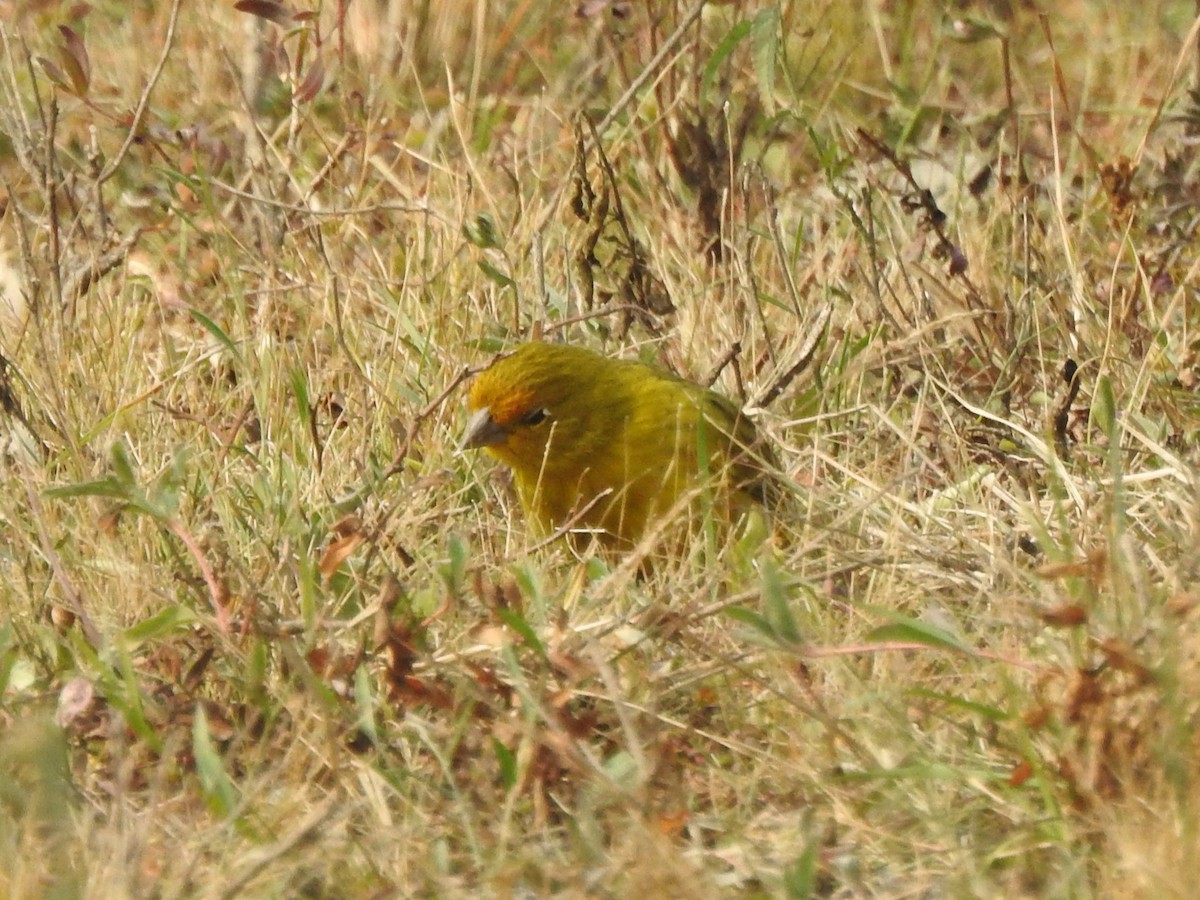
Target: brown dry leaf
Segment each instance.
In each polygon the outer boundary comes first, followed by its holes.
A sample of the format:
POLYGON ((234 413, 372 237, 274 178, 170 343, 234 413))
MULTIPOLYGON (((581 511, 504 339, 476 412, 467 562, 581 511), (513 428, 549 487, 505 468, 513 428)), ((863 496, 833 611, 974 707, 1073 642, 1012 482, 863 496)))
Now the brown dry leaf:
POLYGON ((1101 549, 1090 554, 1082 560, 1076 561, 1045 564, 1033 570, 1038 577, 1048 580, 1057 580, 1074 577, 1082 578, 1094 585, 1098 585, 1105 580, 1108 563, 1108 555, 1105 550, 1101 549))
POLYGON ((1151 683, 1154 679, 1153 672, 1136 658, 1131 647, 1124 642, 1114 639, 1110 639, 1100 643, 1100 648, 1109 666, 1119 671, 1135 676, 1141 684, 1151 683))
POLYGON ((1062 562, 1060 563, 1050 563, 1037 567, 1034 571, 1037 576, 1046 580, 1059 580, 1072 577, 1087 577, 1089 569, 1086 562, 1062 562))
POLYGON ((442 710, 452 710, 454 705, 453 693, 443 685, 413 676, 409 676, 391 685, 390 694, 402 705, 408 707, 423 705, 442 710))
POLYGON ((294 96, 299 103, 310 103, 319 93, 324 84, 325 78, 325 71, 320 59, 316 59, 302 82, 294 92, 294 96))
POLYGON ((328 675, 331 667, 331 655, 328 650, 322 644, 314 647, 306 654, 305 659, 313 673, 322 676, 328 675))
POLYGON ((656 817, 655 824, 659 833, 669 837, 681 834, 689 819, 689 813, 684 807, 671 813, 661 813, 656 817))
POLYGON ((64 45, 60 49, 59 54, 76 95, 82 97, 87 94, 90 83, 91 66, 87 51, 82 40, 78 34, 69 27, 60 25, 59 30, 64 40, 64 45))
POLYGON ((391 613, 403 593, 403 587, 398 579, 394 576, 389 574, 381 587, 376 604, 373 633, 373 647, 378 650, 386 645, 391 631, 391 613))
POLYGON ((34 59, 40 65, 52 82, 66 90, 70 90, 70 83, 67 77, 59 67, 49 60, 43 57, 39 56, 34 59))
POLYGON ((103 512, 97 521, 97 527, 99 531, 109 537, 113 537, 116 535, 121 516, 123 512, 123 507, 118 506, 114 506, 103 512))
POLYGON ((182 684, 184 688, 190 692, 194 692, 201 684, 204 674, 215 654, 214 646, 208 646, 200 655, 187 669, 183 676, 182 684))
POLYGON ((477 685, 490 694, 496 695, 504 706, 511 706, 513 694, 513 687, 500 680, 490 668, 474 663, 468 663, 467 667, 474 678, 477 685))
POLYGON ((272 22, 283 28, 289 28, 295 23, 296 17, 282 5, 272 0, 241 0, 233 5, 236 10, 254 15, 272 22))
POLYGON ((406 689, 406 682, 412 672, 417 658, 417 654, 411 630, 401 622, 390 623, 384 647, 387 660, 387 668, 385 676, 390 694, 394 697, 400 697, 406 689))
POLYGON ((1097 705, 1105 699, 1105 693, 1096 673, 1077 669, 1073 674, 1073 680, 1068 689, 1064 705, 1067 720, 1077 724, 1086 708, 1097 705))
POLYGON ((1135 202, 1136 198, 1133 188, 1133 183, 1136 169, 1131 159, 1122 154, 1117 160, 1101 167, 1100 171, 1101 181, 1108 195, 1115 212, 1119 215, 1135 202))
POLYGON ((1085 624, 1089 617, 1087 610, 1078 604, 1068 604, 1066 605, 1043 611, 1038 615, 1042 622, 1050 627, 1075 627, 1085 624))
POLYGON ((576 7, 576 16, 585 19, 597 17, 607 12, 617 19, 625 19, 631 14, 630 4, 621 0, 585 0, 576 7))
POLYGON ((56 631, 60 634, 65 634, 74 624, 76 620, 76 616, 73 611, 59 604, 56 604, 50 607, 49 616, 50 620, 56 631))
POLYGON ((338 520, 331 528, 332 533, 339 538, 344 538, 352 535, 361 533, 363 530, 360 518, 356 515, 350 514, 338 520))
POLYGON ((1014 768, 1008 780, 1008 784, 1013 787, 1019 787, 1029 780, 1033 774, 1033 766, 1028 760, 1024 760, 1014 768))
POLYGON ((556 670, 574 682, 578 682, 595 674, 595 667, 590 663, 564 650, 560 647, 551 645, 547 652, 547 659, 556 670))
POLYGON ((469 633, 471 638, 478 643, 493 648, 502 648, 508 641, 508 632, 506 628, 493 622, 482 622, 470 629, 469 633))
POLYGON ((217 742, 227 742, 235 736, 236 729, 234 724, 221 708, 210 702, 204 702, 204 709, 210 733, 217 742))
POLYGON ((327 414, 333 428, 345 428, 350 424, 346 415, 346 402, 344 394, 338 390, 324 393, 319 399, 316 406, 327 414))
POLYGON ((1044 705, 1040 705, 1028 711, 1021 719, 1030 731, 1037 731, 1044 727, 1050 719, 1052 714, 1049 706, 1044 705))
POLYGON ((1165 604, 1165 608, 1168 613, 1175 616, 1184 617, 1188 615, 1200 605, 1200 593, 1188 592, 1179 592, 1170 597, 1165 604))
POLYGON ((322 576, 328 580, 333 574, 354 552, 365 540, 365 536, 360 533, 353 533, 335 540, 326 549, 319 562, 319 570, 322 576))

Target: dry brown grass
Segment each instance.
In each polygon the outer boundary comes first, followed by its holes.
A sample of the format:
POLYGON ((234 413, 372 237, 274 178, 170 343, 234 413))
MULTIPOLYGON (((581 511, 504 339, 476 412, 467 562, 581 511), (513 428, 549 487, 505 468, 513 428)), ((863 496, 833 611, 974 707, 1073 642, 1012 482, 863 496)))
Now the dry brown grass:
POLYGON ((1196 59, 1190 4, 1061 4, 1043 18, 1027 3, 845 4, 803 1, 758 11, 743 4, 581 4, 356 3, 290 19, 273 4, 183 4, 169 45, 170 4, 95 2, 89 11, 50 1, 0 5, 0 250, 0 893, 10 896, 336 896, 1021 895, 1189 896, 1197 873, 1198 431, 1196 59), (740 398, 777 445, 789 505, 727 546, 705 535, 644 573, 634 560, 577 557, 528 533, 500 472, 457 449, 465 372, 536 329, 615 354, 640 355, 740 398), (589 195, 578 205, 581 143, 589 195))

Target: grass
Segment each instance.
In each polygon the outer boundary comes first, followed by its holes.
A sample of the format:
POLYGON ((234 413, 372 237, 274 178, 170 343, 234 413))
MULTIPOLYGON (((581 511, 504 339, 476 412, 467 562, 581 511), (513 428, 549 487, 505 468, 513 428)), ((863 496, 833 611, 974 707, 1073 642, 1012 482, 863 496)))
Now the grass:
POLYGON ((2 8, 0 251, 0 890, 7 896, 1073 896, 1190 896, 1197 872, 1198 601, 1196 197, 1197 59, 1190 4, 1067 3, 1042 16, 1026 4, 649 4, 336 4, 297 18, 274 4, 94 4, 84 12, 54 1, 2 8), (498 350, 540 332, 707 380, 751 410, 775 446, 792 509, 725 541, 710 529, 643 572, 635 560, 575 554, 528 531, 502 471, 455 446, 466 419, 463 383, 498 350))

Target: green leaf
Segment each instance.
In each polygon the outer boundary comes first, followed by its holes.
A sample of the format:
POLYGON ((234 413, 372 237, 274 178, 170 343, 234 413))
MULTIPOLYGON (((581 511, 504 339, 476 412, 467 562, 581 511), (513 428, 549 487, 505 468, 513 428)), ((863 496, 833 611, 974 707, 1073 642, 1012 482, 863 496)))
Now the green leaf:
POLYGON ((866 637, 867 641, 875 643, 886 643, 897 642, 918 644, 943 649, 953 650, 973 655, 975 650, 951 632, 925 622, 907 617, 898 617, 896 621, 879 627, 871 631, 866 637))
POLYGON ((197 703, 194 722, 192 747, 198 776, 206 804, 214 814, 223 817, 230 815, 237 802, 237 790, 224 768, 220 754, 212 739, 205 712, 202 704, 197 703))
POLYGON ((972 701, 953 695, 921 688, 917 688, 907 692, 912 696, 939 701, 979 715, 989 720, 999 722, 1013 720, 1012 714, 993 706, 972 701))
POLYGON ((448 591, 453 595, 458 595, 461 591, 465 581, 469 552, 469 544, 460 534, 451 533, 447 540, 448 562, 439 567, 439 571, 446 585, 448 591))
POLYGON ((493 737, 492 742, 493 750, 497 758, 500 771, 500 778, 505 789, 511 789, 516 785, 518 777, 516 755, 500 741, 493 737))
POLYGON ((47 489, 42 493, 47 498, 60 499, 83 496, 94 496, 128 501, 130 497, 130 492, 127 486, 112 477, 102 480, 72 484, 47 489))
POLYGON ((121 715, 129 729, 153 751, 160 752, 164 743, 146 717, 140 685, 136 667, 124 643, 119 638, 112 644, 117 661, 101 679, 101 692, 121 715))
POLYGON ((240 365, 243 360, 235 342, 211 319, 198 310, 190 307, 188 313, 223 346, 227 349, 240 365))
POLYGON ((751 45, 760 98, 765 111, 769 114, 774 111, 774 90, 776 66, 779 47, 778 39, 780 19, 780 13, 777 5, 761 9, 755 16, 751 26, 751 45))
POLYGON ((190 625, 196 621, 196 615, 191 611, 176 604, 165 608, 154 615, 124 630, 121 634, 121 639, 131 647, 135 647, 159 637, 163 637, 176 631, 183 626, 190 625))
POLYGON ((817 887, 817 879, 820 843, 811 839, 794 862, 784 868, 783 883, 785 895, 792 900, 803 900, 814 895, 817 887))
POLYGON ((304 624, 306 635, 312 636, 316 627, 317 615, 320 605, 322 592, 320 586, 319 579, 318 560, 311 554, 301 554, 297 563, 299 571, 298 575, 301 618, 304 624))
POLYGON ((951 39, 963 43, 975 43, 986 40, 1004 37, 993 24, 983 19, 967 16, 954 19, 950 24, 949 33, 951 39))
POLYGON ((179 489, 184 481, 188 456, 187 448, 179 448, 173 455, 171 464, 156 480, 145 497, 134 501, 137 507, 163 521, 173 520, 179 508, 179 489))
POLYGON ((462 229, 464 236, 472 244, 482 249, 499 249, 502 245, 502 240, 494 221, 488 213, 479 211, 470 222, 464 224, 462 229))
POLYGON ((764 556, 760 563, 760 579, 765 617, 770 624, 776 639, 782 643, 792 645, 799 645, 803 642, 789 603, 788 591, 778 567, 770 557, 764 556))
POLYGON ((545 649, 529 624, 524 618, 512 609, 502 608, 495 611, 502 622, 523 638, 524 642, 540 656, 544 659, 546 655, 545 649))
POLYGON ((358 711, 358 728, 366 735, 373 745, 378 745, 378 732, 375 717, 376 704, 370 677, 366 666, 359 666, 355 671, 354 697, 358 711))
POLYGON ((11 621, 6 621, 0 628, 0 697, 7 692, 10 674, 19 658, 19 652, 15 644, 11 621))
POLYGON ((734 26, 717 47, 705 67, 701 82, 700 97, 706 97, 715 79, 717 71, 741 41, 751 33, 752 23, 744 21, 734 26))
POLYGON ((732 605, 724 610, 724 614, 735 621, 747 626, 773 641, 775 637, 774 629, 766 618, 759 614, 746 608, 732 605))
POLYGON ((123 441, 118 440, 114 442, 110 450, 111 462, 116 482, 130 489, 135 487, 137 482, 135 471, 128 449, 123 441))
POLYGON ((624 788, 632 790, 637 786, 639 769, 635 759, 632 754, 625 750, 619 750, 602 762, 602 769, 614 783, 624 788))
POLYGON ((513 279, 498 269, 497 267, 487 260, 479 260, 478 264, 480 268, 489 279, 502 287, 514 287, 515 283, 513 279))
POLYGON ((1117 426, 1116 406, 1114 393, 1111 381, 1108 376, 1102 376, 1098 380, 1094 394, 1091 409, 1091 415, 1097 426, 1106 436, 1111 444, 1118 439, 1116 432, 1117 426))
POLYGON ((293 394, 296 398, 298 411, 305 426, 309 428, 312 417, 312 408, 308 385, 307 373, 301 368, 297 368, 291 374, 290 382, 293 394))

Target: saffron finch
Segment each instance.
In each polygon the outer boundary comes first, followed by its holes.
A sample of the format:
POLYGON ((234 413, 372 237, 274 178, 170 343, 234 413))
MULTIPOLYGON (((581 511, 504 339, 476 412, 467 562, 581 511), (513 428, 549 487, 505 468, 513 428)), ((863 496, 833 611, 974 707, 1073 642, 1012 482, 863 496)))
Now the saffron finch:
POLYGON ((764 473, 757 461, 765 455, 757 445, 755 428, 733 402, 715 392, 636 361, 610 359, 581 347, 537 342, 522 345, 478 375, 469 392, 470 419, 463 447, 482 448, 512 469, 519 498, 528 518, 545 534, 564 527, 575 540, 594 534, 608 547, 630 547, 686 494, 697 497, 705 492, 697 489, 711 474, 714 490, 707 495, 722 502, 726 516, 753 500, 761 501, 764 473))

